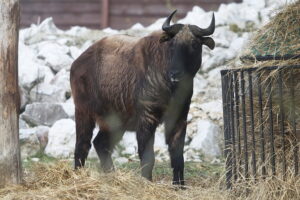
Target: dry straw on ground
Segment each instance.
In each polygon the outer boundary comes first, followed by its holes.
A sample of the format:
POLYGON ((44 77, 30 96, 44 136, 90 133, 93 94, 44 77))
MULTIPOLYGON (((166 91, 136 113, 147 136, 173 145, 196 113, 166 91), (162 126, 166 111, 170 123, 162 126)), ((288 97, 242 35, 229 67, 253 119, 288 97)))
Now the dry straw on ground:
POLYGON ((122 170, 118 170, 109 174, 99 173, 92 169, 85 169, 75 172, 72 168, 69 162, 62 161, 57 163, 47 164, 35 164, 25 176, 24 184, 17 186, 10 186, 0 189, 0 199, 9 200, 80 200, 86 199, 97 200, 111 199, 121 200, 134 199, 138 200, 143 199, 155 200, 176 199, 184 200, 188 199, 195 200, 207 199, 211 200, 220 199, 264 199, 268 200, 281 199, 285 200, 298 198, 300 194, 300 178, 289 177, 284 181, 280 179, 271 178, 263 181, 240 183, 234 185, 232 190, 225 190, 224 185, 223 176, 219 180, 203 179, 195 176, 192 181, 188 181, 188 185, 185 190, 179 189, 172 186, 169 181, 160 180, 158 179, 153 182, 149 182, 142 178, 134 171, 122 170))
POLYGON ((0 190, 0 199, 18 199, 23 200, 43 199, 47 200, 66 199, 70 200, 77 199, 125 199, 180 199, 224 199, 228 194, 224 191, 219 190, 217 186, 217 182, 214 183, 210 181, 211 184, 208 188, 208 182, 202 180, 201 183, 194 182, 195 186, 187 186, 186 190, 177 189, 172 186, 169 181, 157 180, 153 182, 150 182, 140 177, 140 175, 133 171, 125 170, 117 170, 114 172, 106 174, 97 172, 96 170, 89 169, 85 169, 75 172, 68 162, 60 162, 52 164, 36 164, 25 177, 24 184, 17 186, 10 186, 0 190))

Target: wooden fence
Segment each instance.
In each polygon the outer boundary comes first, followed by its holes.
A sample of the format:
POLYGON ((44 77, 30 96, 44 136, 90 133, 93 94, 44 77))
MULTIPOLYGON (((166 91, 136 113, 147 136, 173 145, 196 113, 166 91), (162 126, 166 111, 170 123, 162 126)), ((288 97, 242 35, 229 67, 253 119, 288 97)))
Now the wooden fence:
POLYGON ((138 22, 142 23, 144 25, 148 25, 156 21, 158 18, 165 17, 174 9, 178 9, 177 17, 180 18, 185 16, 187 12, 191 10, 196 5, 201 7, 206 10, 217 10, 221 3, 240 2, 243 0, 20 0, 21 4, 21 26, 26 27, 33 23, 38 23, 48 17, 53 17, 55 24, 62 29, 66 29, 76 25, 89 27, 90 28, 97 28, 111 27, 117 29, 125 29, 130 27, 134 24, 138 22))

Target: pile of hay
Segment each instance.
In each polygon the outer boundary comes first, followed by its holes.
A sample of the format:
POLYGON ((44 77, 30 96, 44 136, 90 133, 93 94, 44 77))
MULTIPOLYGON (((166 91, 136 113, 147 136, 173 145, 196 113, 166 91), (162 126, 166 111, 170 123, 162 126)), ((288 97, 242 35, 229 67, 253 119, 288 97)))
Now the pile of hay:
POLYGON ((225 190, 223 176, 219 180, 203 179, 195 176, 192 182, 188 180, 188 185, 185 190, 179 189, 174 187, 170 184, 170 180, 154 180, 154 182, 149 182, 142 178, 134 171, 122 170, 107 174, 99 173, 92 169, 85 169, 75 172, 68 162, 58 162, 51 164, 37 164, 26 173, 24 179, 24 184, 17 186, 10 186, 0 189, 0 199, 9 200, 78 200, 82 199, 97 200, 106 199, 113 200, 140 199, 155 200, 164 199, 184 200, 189 199, 193 200, 204 199, 211 199, 209 200, 222 199, 226 200, 233 199, 297 199, 300 194, 300 178, 289 177, 285 182, 281 179, 268 179, 261 181, 234 184, 232 190, 225 190))
POLYGON ((278 65, 286 65, 299 64, 300 58, 300 5, 300 1, 296 0, 295 2, 285 7, 281 10, 272 18, 270 22, 260 29, 252 38, 249 43, 249 47, 242 53, 241 60, 246 63, 241 67, 260 67, 278 65), (264 62, 260 62, 255 58, 268 56, 271 60, 264 62), (288 57, 288 60, 282 59, 284 57, 288 57))
POLYGON ((117 170, 114 172, 106 174, 91 168, 83 169, 78 171, 74 171, 69 162, 60 161, 52 164, 35 164, 25 175, 23 184, 18 186, 10 186, 0 190, 0 199, 13 200, 11 199, 22 200, 59 200, 92 199, 90 200, 109 199, 123 200, 130 199, 152 199, 154 200, 161 199, 221 199, 226 198, 227 193, 218 189, 218 182, 213 182, 209 179, 204 180, 198 177, 188 182, 194 186, 187 186, 185 190, 172 187, 171 180, 155 180, 151 182, 141 177, 137 171, 124 170, 117 170))
MULTIPOLYGON (((250 41, 249 48, 245 50, 243 56, 241 56, 242 64, 234 67, 241 68, 258 68, 260 73, 252 73, 253 77, 253 94, 255 149, 253 150, 253 145, 251 130, 251 120, 249 94, 248 73, 245 71, 245 87, 247 131, 248 157, 249 174, 253 176, 252 169, 252 163, 253 151, 256 159, 258 169, 257 174, 262 175, 262 166, 265 166, 267 175, 272 175, 272 170, 271 161, 273 157, 271 146, 271 140, 269 118, 269 98, 268 85, 271 85, 272 97, 273 128, 276 164, 276 175, 283 175, 294 174, 294 155, 299 156, 299 149, 300 133, 299 129, 300 119, 300 68, 294 68, 288 67, 294 65, 300 65, 300 1, 298 0, 292 4, 288 5, 277 13, 270 22, 257 32, 250 41), (282 85, 284 116, 284 136, 283 138, 281 132, 280 105, 281 101, 279 93, 279 73, 282 73, 282 85), (262 98, 263 118, 261 123, 259 119, 260 114, 259 109, 258 86, 258 77, 260 77, 262 89, 262 98), (261 160, 262 151, 260 129, 263 125, 264 142, 265 148, 265 163, 261 160), (279 66, 277 70, 264 70, 264 67, 279 66), (291 91, 292 87, 294 91, 294 107, 292 99, 291 91), (284 174, 283 163, 285 159, 287 168, 284 174), (294 118, 297 127, 296 132, 293 130, 294 118), (268 56, 271 60, 262 60, 260 58, 268 56)), ((241 154, 236 156, 237 169, 243 178, 245 167, 245 154, 244 141, 242 135, 242 118, 240 118, 240 127, 236 127, 240 130, 241 138, 241 154)), ((235 148, 237 152, 239 147, 236 144, 235 148)), ((236 141, 240 140, 236 134, 236 141)), ((242 112, 240 107, 240 116, 242 116, 242 112)))

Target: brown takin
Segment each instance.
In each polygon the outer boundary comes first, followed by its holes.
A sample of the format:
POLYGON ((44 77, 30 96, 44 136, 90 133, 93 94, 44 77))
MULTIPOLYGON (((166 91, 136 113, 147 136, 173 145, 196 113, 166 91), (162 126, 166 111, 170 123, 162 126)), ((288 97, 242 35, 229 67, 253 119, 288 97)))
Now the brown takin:
POLYGON ((91 46, 72 64, 70 81, 75 105, 76 136, 75 159, 75 169, 84 165, 91 145, 91 141, 95 124, 99 125, 100 130, 93 141, 94 146, 99 157, 104 171, 113 170, 113 164, 111 156, 114 147, 121 139, 125 131, 135 131, 138 145, 138 154, 141 161, 141 170, 142 176, 150 180, 152 179, 152 171, 154 164, 154 139, 156 127, 163 122, 165 126, 165 137, 170 155, 171 165, 173 169, 173 183, 184 185, 184 162, 183 153, 187 124, 187 117, 193 92, 193 78, 201 66, 202 58, 202 45, 206 45, 212 50, 215 45, 214 40, 207 36, 213 34, 215 27, 214 14, 208 28, 202 29, 194 25, 187 25, 179 24, 169 25, 176 10, 165 20, 162 30, 141 38, 124 35, 117 35, 106 37, 91 46))

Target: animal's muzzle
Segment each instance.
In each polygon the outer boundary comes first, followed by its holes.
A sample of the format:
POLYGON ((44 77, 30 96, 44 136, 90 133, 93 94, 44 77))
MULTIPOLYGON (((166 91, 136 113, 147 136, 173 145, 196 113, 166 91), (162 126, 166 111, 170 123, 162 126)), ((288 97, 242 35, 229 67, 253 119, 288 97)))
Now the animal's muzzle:
POLYGON ((172 83, 176 83, 180 81, 182 78, 184 74, 183 72, 177 71, 171 71, 169 74, 170 79, 172 83))

